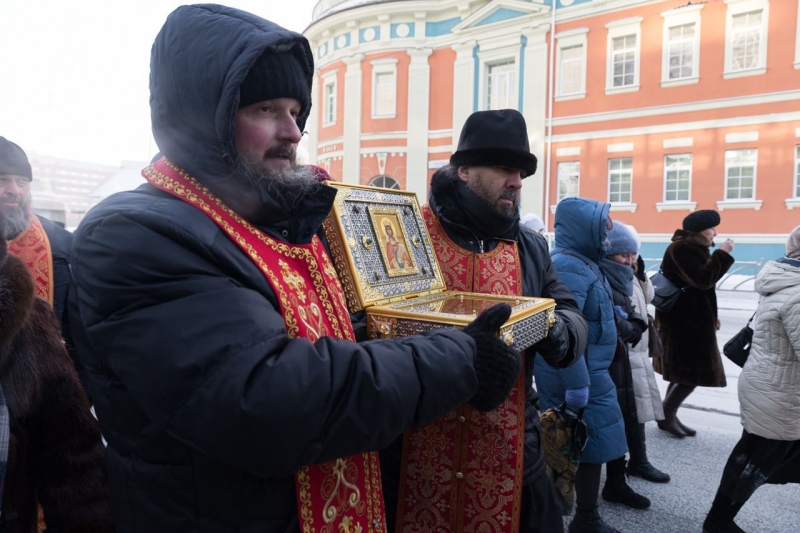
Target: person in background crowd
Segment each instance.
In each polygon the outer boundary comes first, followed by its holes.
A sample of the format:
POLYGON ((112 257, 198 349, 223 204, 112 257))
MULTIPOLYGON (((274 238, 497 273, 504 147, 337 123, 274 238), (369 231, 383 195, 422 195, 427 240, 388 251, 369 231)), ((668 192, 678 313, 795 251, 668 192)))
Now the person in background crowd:
MULTIPOLYGON (((609 368, 609 373, 617 389, 617 397, 625 424, 626 439, 630 451, 632 442, 637 440, 638 419, 629 354, 629 346, 639 344, 647 327, 647 321, 632 302, 634 273, 631 267, 638 247, 632 236, 621 222, 615 222, 607 237, 606 257, 600 260, 599 265, 611 289, 614 309, 614 317, 618 336, 614 358, 609 368)), ((622 504, 637 509, 645 509, 650 507, 650 500, 634 491, 626 482, 625 477, 626 460, 624 455, 606 463, 607 475, 602 495, 605 500, 622 504)))
MULTIPOLYGON (((550 329, 547 337, 523 353, 524 365, 516 383, 520 394, 513 394, 495 411, 482 417, 470 407, 464 407, 438 422, 444 427, 463 416, 466 421, 461 439, 448 440, 444 452, 430 459, 435 463, 459 449, 484 448, 482 454, 493 453, 498 457, 511 457, 516 454, 513 443, 523 438, 525 443, 521 477, 515 461, 503 461, 502 475, 495 474, 496 488, 490 497, 482 492, 481 463, 464 473, 464 482, 450 478, 437 493, 441 495, 435 504, 423 493, 415 494, 407 487, 404 492, 407 500, 415 496, 420 507, 441 506, 463 516, 479 515, 480 521, 490 514, 494 531, 555 533, 564 530, 561 510, 540 447, 539 415, 533 403, 533 359, 536 353, 555 368, 567 367, 581 357, 586 344, 587 326, 573 296, 559 279, 552 265, 546 241, 537 233, 520 224, 519 214, 522 180, 536 172, 537 158, 530 152, 525 118, 516 109, 474 112, 467 120, 461 132, 458 148, 447 165, 436 171, 432 178, 428 205, 423 207, 423 216, 448 289, 467 292, 552 298, 556 301, 556 325, 550 329), (449 504, 460 483, 465 485, 465 501, 460 508, 450 508, 449 504), (504 519, 521 500, 520 525, 504 519)), ((482 532, 478 521, 473 525, 467 518, 463 532, 482 532)), ((406 516, 417 516, 412 505, 406 516)), ((428 488, 431 480, 421 486, 428 488)))
POLYGON ((704 533, 743 533, 733 520, 741 508, 763 483, 800 483, 800 361, 800 249, 800 225, 790 235, 786 245, 786 256, 767 263, 756 276, 755 288, 760 297, 753 326, 754 331, 749 356, 739 377, 738 391, 743 429, 742 437, 732 450, 723 472, 717 493, 703 526, 704 533))
POLYGON ((529 228, 535 232, 543 235, 545 233, 546 229, 544 222, 538 214, 532 213, 527 213, 520 218, 520 224, 529 228))
MULTIPOLYGON (((641 341, 634 346, 629 346, 629 353, 638 422, 635 435, 628 442, 630 458, 627 468, 628 475, 639 477, 655 483, 665 483, 670 481, 670 476, 656 468, 649 462, 646 449, 645 424, 650 421, 664 420, 664 415, 662 402, 649 351, 650 333, 647 329, 643 331, 641 341)), ((629 231, 636 245, 635 260, 631 265, 634 275, 632 303, 647 318, 647 306, 653 298, 654 294, 653 286, 646 273, 644 261, 639 253, 641 244, 638 234, 633 226, 627 225, 623 227, 629 231)))
POLYGON ((103 200, 87 214, 75 233, 69 310, 75 339, 95 387, 96 409, 105 438, 117 529, 127 533, 235 532, 292 533, 328 528, 332 531, 385 531, 377 452, 409 428, 429 423, 468 401, 484 412, 494 408, 508 396, 521 366, 519 355, 496 335, 512 310, 505 304, 488 309, 462 331, 452 328, 400 339, 356 343, 343 291, 318 233, 335 200, 336 190, 319 182, 319 171, 296 165, 295 154, 309 111, 314 59, 306 38, 249 13, 215 4, 181 6, 168 17, 151 48, 150 99, 154 138, 164 157, 142 172, 149 183, 103 200), (339 480, 336 502, 328 507, 324 491, 339 480))
POLYGON ((576 513, 569 526, 569 533, 613 533, 618 531, 607 525, 599 515, 597 502, 600 483, 602 464, 624 456, 627 450, 625 428, 614 385, 608 370, 614 357, 617 338, 611 289, 598 264, 606 255, 607 233, 613 225, 609 216, 610 204, 582 198, 567 198, 559 202, 555 216, 555 246, 550 254, 559 277, 575 297, 589 325, 588 345, 581 362, 565 369, 552 368, 542 357, 537 355, 534 370, 541 410, 556 407, 565 401, 580 407, 574 396, 588 385, 588 400, 584 413, 588 438, 575 479, 576 501, 576 513))
MULTIPOLYGON (((91 414, 89 403, 61 339, 57 321, 49 304, 36 296, 35 283, 29 270, 19 257, 8 253, 8 242, 0 239, 0 396, 0 531, 7 533, 30 533, 37 530, 38 505, 42 510, 48 531, 67 533, 109 533, 114 531, 102 443, 97 422, 91 414)), ((0 207, 0 231, 6 231, 6 205, 0 207)))
POLYGON ((5 237, 10 252, 20 257, 32 273, 37 295, 45 300, 52 306, 61 326, 61 334, 65 340, 67 349, 87 394, 91 398, 91 393, 85 371, 72 343, 66 308, 70 279, 70 257, 72 241, 72 234, 57 224, 44 217, 34 214, 31 209, 32 199, 30 185, 33 177, 32 169, 26 154, 19 146, 0 136, 0 201, 7 218, 5 237))
POLYGON ((715 285, 734 263, 732 255, 733 241, 728 238, 718 249, 711 253, 720 220, 719 214, 713 210, 698 210, 683 218, 682 229, 676 230, 662 260, 661 269, 665 278, 684 290, 669 313, 656 310, 656 322, 661 332, 665 354, 654 362, 654 368, 669 384, 663 404, 665 419, 658 422, 658 427, 677 437, 694 436, 697 431, 682 424, 676 415, 679 407, 697 386, 724 387, 726 382, 716 336, 719 325, 715 285))

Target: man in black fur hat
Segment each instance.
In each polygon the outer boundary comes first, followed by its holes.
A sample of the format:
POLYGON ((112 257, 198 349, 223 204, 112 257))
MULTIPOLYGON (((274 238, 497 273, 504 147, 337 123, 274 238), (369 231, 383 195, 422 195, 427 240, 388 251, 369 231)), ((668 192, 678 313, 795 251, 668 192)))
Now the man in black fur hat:
MULTIPOLYGON (((546 469, 539 442, 539 416, 534 404, 532 385, 533 358, 537 351, 553 366, 565 368, 581 357, 587 342, 587 325, 572 295, 559 279, 551 263, 547 242, 540 234, 520 225, 519 209, 522 180, 536 171, 537 159, 530 151, 524 117, 515 110, 477 111, 467 119, 449 165, 438 170, 432 178, 428 205, 423 208, 423 213, 448 289, 493 294, 536 296, 556 299, 557 322, 546 338, 522 354, 525 361, 514 390, 504 403, 489 415, 481 415, 469 407, 462 407, 439 423, 455 423, 462 435, 446 442, 444 450, 481 448, 484 455, 499 461, 491 470, 483 463, 472 463, 462 455, 463 464, 452 466, 460 473, 442 483, 440 501, 425 501, 425 494, 415 494, 400 474, 400 494, 404 495, 397 513, 397 521, 406 522, 416 515, 415 507, 442 508, 450 523, 471 524, 477 517, 490 522, 492 531, 555 533, 563 530, 561 508, 546 469), (490 474, 495 482, 490 496, 481 491, 480 486, 490 474), (465 492, 459 508, 450 506, 450 495, 459 490, 465 492), (515 508, 516 516, 503 505, 503 500, 522 503, 515 508), (515 451, 513 443, 524 440, 524 447, 515 451)), ((466 526, 461 531, 474 531, 466 526)))

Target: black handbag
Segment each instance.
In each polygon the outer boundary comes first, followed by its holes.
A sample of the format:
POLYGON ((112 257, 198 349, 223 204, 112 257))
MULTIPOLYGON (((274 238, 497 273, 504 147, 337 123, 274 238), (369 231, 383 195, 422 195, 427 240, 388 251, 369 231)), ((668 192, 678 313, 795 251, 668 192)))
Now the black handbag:
POLYGON ((654 289, 654 297, 652 301, 653 306, 660 311, 666 313, 670 311, 673 307, 682 293, 686 289, 677 286, 665 277, 661 270, 651 277, 651 281, 654 289))
POLYGON ((755 316, 755 312, 743 328, 729 340, 725 344, 723 348, 724 355, 737 365, 743 367, 749 355, 751 347, 753 335, 753 330, 750 325, 755 316))
POLYGON ((654 318, 649 314, 647 315, 648 321, 649 356, 654 359, 662 357, 664 354, 664 349, 663 342, 660 335, 660 331, 656 326, 654 318))

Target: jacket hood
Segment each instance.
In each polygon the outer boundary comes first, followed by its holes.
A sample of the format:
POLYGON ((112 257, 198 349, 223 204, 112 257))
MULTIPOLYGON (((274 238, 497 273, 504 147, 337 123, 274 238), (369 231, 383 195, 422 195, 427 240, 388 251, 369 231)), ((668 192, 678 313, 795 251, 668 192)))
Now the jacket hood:
POLYGON ((786 262, 770 261, 760 270, 756 278, 755 285, 755 289, 761 296, 765 296, 776 293, 787 288, 800 286, 800 266, 786 262))
MULTIPOLYGON (((224 179, 237 172, 238 155, 235 148, 234 122, 239 106, 239 87, 258 57, 267 51, 295 53, 305 72, 310 93, 313 74, 313 56, 305 37, 247 12, 214 4, 181 6, 170 14, 155 40, 151 53, 150 98, 152 129, 159 150, 175 164, 201 180, 224 179)), ((297 123, 302 132, 311 106, 298 117, 297 123)))
POLYGON ((575 251, 596 262, 606 256, 606 247, 604 243, 607 237, 606 220, 610 211, 610 204, 583 198, 566 198, 559 202, 556 210, 554 227, 555 231, 555 247, 575 251))

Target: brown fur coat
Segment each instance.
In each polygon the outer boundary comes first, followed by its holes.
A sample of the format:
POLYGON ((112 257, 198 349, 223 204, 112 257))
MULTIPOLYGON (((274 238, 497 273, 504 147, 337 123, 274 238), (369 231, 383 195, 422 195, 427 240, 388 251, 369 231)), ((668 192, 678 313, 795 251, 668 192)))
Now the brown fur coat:
POLYGON ((653 361, 654 370, 662 374, 666 381, 695 386, 724 387, 726 382, 716 338, 717 322, 717 304, 715 286, 735 261, 731 255, 721 250, 709 251, 711 242, 702 234, 677 230, 665 252, 661 267, 664 274, 670 281, 686 289, 669 313, 656 312, 656 320, 660 329, 665 350, 664 356, 653 361))
POLYGON ((0 380, 10 416, 10 433, 8 461, 3 496, 0 530, 4 533, 29 533, 37 531, 37 501, 42 507, 49 532, 64 533, 104 533, 113 531, 103 449, 98 424, 90 412, 90 406, 62 341, 55 316, 47 303, 34 297, 33 281, 27 268, 16 256, 7 255, 6 241, 0 238, 0 380))

